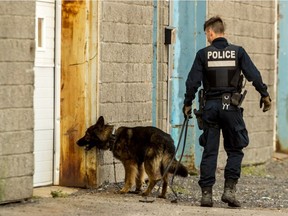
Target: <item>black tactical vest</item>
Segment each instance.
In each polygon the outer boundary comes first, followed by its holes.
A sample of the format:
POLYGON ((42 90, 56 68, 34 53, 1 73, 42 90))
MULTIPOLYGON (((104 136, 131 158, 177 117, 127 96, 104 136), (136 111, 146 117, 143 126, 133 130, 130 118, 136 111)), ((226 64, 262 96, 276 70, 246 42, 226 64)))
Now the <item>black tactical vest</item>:
POLYGON ((214 91, 228 89, 232 89, 237 88, 240 76, 240 69, 238 63, 238 53, 239 47, 234 45, 230 45, 223 49, 218 49, 212 45, 205 48, 205 57, 206 57, 204 77, 204 89, 214 91))

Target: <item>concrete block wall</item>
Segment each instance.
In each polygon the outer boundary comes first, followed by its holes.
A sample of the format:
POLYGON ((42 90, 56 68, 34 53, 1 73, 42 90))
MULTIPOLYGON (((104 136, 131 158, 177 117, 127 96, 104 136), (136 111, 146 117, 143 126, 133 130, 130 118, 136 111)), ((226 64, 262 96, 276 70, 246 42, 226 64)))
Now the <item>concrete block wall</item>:
MULTIPOLYGON (((103 115, 107 123, 115 125, 116 128, 123 125, 131 126, 142 125, 152 125, 152 71, 153 49, 152 43, 153 25, 152 21, 153 17, 153 1, 117 1, 101 1, 100 8, 100 19, 99 44, 100 48, 99 77, 99 116, 103 115)), ((106 181, 114 182, 114 169, 112 153, 110 152, 100 152, 97 157, 102 160, 98 160, 99 170, 98 183, 100 184, 106 181)), ((116 171, 117 181, 124 181, 124 170, 122 165, 117 160, 116 171)))
MULTIPOLYGON (((153 1, 127 1, 112 0, 110 1, 101 1, 100 8, 100 39, 99 44, 100 48, 99 77, 99 116, 103 115, 107 123, 117 126, 148 126, 152 125, 152 97, 153 55, 153 1)), ((168 3, 164 1, 159 1, 157 11, 158 15, 157 60, 157 127, 166 130, 167 114, 164 110, 167 110, 167 53, 168 49, 164 44, 163 38, 164 26, 168 24, 168 3)), ((99 160, 99 167, 98 171, 99 175, 98 182, 100 184, 106 181, 114 181, 114 169, 112 152, 99 152, 98 156, 99 160)), ((123 167, 117 160, 116 169, 116 173, 117 181, 124 181, 124 172, 123 167)))
MULTIPOLYGON (((226 38, 232 43, 243 46, 260 72, 264 81, 268 86, 268 90, 273 101, 273 107, 269 112, 263 113, 259 106, 260 95, 251 84, 247 82, 246 87, 248 91, 246 99, 243 103, 244 111, 244 118, 250 138, 250 144, 244 151, 245 154, 243 164, 261 163, 271 159, 274 149, 274 123, 275 101, 276 98, 274 88, 274 83, 276 72, 276 54, 275 45, 276 41, 275 34, 275 24, 276 19, 275 14, 275 1, 243 1, 237 0, 235 1, 209 1, 208 6, 208 17, 217 15, 221 16, 226 24, 226 38)), ((220 157, 219 166, 224 166, 226 162, 226 156, 222 147, 220 157)))
POLYGON ((100 34, 100 50, 101 54, 100 59, 100 81, 99 91, 100 95, 99 102, 100 104, 99 115, 103 115, 109 123, 119 125, 151 125, 152 121, 152 65, 153 52, 152 41, 152 34, 153 28, 152 24, 153 12, 153 6, 151 1, 102 1, 101 5, 100 34))
POLYGON ((35 37, 35 2, 31 1, 0 1, 0 23, 1 27, 0 32, 0 105, 0 203, 4 203, 12 201, 21 200, 32 196, 33 184, 34 157, 33 154, 33 127, 34 123, 33 114, 33 92, 34 78, 33 74, 35 37))

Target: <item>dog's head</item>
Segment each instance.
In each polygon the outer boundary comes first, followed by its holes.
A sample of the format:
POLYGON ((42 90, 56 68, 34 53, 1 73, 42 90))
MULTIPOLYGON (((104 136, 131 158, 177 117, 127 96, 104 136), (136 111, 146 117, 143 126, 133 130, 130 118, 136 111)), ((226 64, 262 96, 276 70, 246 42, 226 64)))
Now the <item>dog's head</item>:
POLYGON ((104 150, 108 150, 110 146, 109 141, 113 128, 113 126, 104 124, 104 120, 103 116, 100 116, 97 121, 95 125, 90 126, 86 131, 84 136, 77 141, 77 145, 85 148, 87 151, 91 149, 95 146, 96 148, 104 150))

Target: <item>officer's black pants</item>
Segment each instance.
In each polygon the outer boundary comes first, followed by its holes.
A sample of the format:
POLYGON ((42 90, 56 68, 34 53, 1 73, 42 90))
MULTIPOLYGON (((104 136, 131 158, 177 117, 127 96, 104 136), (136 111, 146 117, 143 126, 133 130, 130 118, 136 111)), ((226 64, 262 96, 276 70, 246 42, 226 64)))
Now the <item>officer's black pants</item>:
POLYGON ((227 154, 227 160, 224 174, 224 178, 238 180, 240 177, 242 160, 244 155, 242 149, 248 145, 249 140, 241 109, 235 106, 230 105, 228 110, 223 110, 222 102, 219 98, 214 100, 207 100, 205 106, 203 114, 204 128, 203 134, 199 138, 200 145, 204 147, 200 169, 200 178, 199 183, 200 187, 209 187, 215 185, 215 174, 217 166, 217 160, 219 147, 220 135, 220 130, 222 130, 224 141, 224 148, 227 154))

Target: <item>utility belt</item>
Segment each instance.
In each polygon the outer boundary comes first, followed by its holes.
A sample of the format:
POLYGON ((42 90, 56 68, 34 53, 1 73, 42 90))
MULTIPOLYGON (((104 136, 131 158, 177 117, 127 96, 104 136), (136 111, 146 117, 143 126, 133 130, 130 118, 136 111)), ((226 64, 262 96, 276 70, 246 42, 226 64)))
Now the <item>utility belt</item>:
POLYGON ((194 113, 197 119, 198 126, 200 130, 203 130, 203 123, 204 125, 203 118, 203 114, 205 103, 205 101, 210 100, 222 100, 223 110, 228 110, 230 105, 234 105, 235 106, 240 107, 247 93, 247 90, 243 90, 245 91, 241 94, 242 93, 225 93, 219 96, 208 96, 204 94, 204 89, 200 89, 202 90, 199 90, 198 95, 199 109, 194 109, 194 113))
POLYGON ((237 93, 239 92, 233 93, 223 93, 222 95, 218 96, 206 96, 205 100, 216 100, 220 99, 222 100, 223 110, 228 110, 230 105, 233 105, 239 107, 243 104, 242 103, 244 100, 247 93, 247 89, 246 91, 245 89, 243 93, 237 93))

